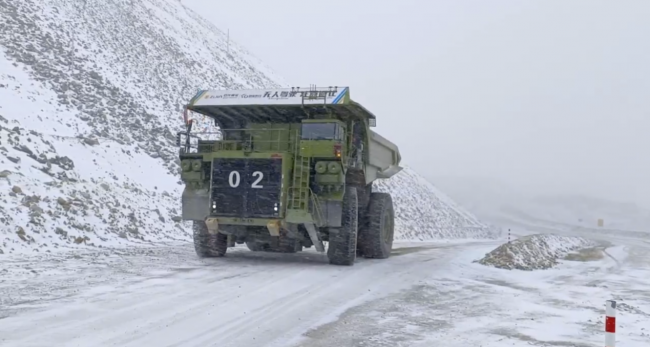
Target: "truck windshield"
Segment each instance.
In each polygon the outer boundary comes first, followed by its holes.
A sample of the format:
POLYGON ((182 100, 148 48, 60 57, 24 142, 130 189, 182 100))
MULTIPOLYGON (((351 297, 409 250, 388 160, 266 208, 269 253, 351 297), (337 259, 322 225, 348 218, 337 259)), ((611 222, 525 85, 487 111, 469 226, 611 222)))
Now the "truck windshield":
POLYGON ((301 139, 306 140, 332 140, 336 139, 336 123, 302 123, 301 139))

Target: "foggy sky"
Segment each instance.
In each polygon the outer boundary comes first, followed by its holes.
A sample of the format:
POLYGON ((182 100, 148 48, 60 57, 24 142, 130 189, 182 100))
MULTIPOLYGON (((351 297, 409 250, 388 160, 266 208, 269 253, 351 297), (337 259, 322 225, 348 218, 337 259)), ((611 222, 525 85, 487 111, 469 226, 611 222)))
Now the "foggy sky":
POLYGON ((284 0, 265 1, 181 0, 185 4, 200 13, 223 31, 230 30, 230 38, 245 47, 295 86, 350 85, 352 98, 370 109, 378 118, 375 130, 399 145, 405 163, 428 177, 455 175, 498 178, 523 190, 553 193, 580 193, 650 204, 650 162, 647 157, 650 144, 650 1, 541 0, 535 1, 333 0, 324 1, 284 0))

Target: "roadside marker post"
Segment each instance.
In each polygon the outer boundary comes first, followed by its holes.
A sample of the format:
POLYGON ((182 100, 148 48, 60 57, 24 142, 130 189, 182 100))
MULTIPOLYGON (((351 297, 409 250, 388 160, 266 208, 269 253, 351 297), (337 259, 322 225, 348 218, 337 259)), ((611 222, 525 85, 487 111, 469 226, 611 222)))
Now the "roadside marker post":
POLYGON ((615 347, 616 318, 616 301, 612 300, 607 300, 606 303, 605 331, 605 347, 615 347))

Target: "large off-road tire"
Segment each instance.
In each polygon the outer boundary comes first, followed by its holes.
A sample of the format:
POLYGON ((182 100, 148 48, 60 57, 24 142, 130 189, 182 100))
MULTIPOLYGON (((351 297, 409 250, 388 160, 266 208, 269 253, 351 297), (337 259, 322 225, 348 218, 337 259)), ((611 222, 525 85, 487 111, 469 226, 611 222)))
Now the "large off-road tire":
POLYGON ((353 265, 356 259, 357 234, 358 228, 358 209, 357 190, 353 187, 347 186, 344 196, 342 207, 342 222, 341 228, 330 228, 329 239, 329 243, 327 252, 330 264, 337 265, 353 265))
POLYGON ((370 196, 370 201, 368 206, 368 210, 359 227, 359 245, 360 253, 366 258, 386 259, 390 256, 392 249, 394 234, 394 211, 392 198, 390 194, 386 193, 373 192, 370 196))
POLYGON ((372 181, 371 183, 367 185, 362 187, 360 186, 357 188, 358 192, 357 191, 358 198, 359 214, 360 218, 366 214, 367 208, 370 200, 370 196, 372 193, 373 186, 372 181))
MULTIPOLYGON (((366 218, 368 211, 368 207, 373 186, 372 182, 365 186, 357 186, 358 211, 359 229, 359 235, 361 235, 361 229, 363 220, 366 218)), ((358 240, 356 252, 357 252, 357 257, 363 257, 363 252, 360 240, 358 240)), ((365 176, 363 178, 365 181, 365 176)))
POLYGON ((221 257, 226 254, 228 246, 228 239, 227 235, 219 233, 215 234, 209 234, 205 221, 193 221, 193 237, 196 254, 201 258, 210 257, 221 257))

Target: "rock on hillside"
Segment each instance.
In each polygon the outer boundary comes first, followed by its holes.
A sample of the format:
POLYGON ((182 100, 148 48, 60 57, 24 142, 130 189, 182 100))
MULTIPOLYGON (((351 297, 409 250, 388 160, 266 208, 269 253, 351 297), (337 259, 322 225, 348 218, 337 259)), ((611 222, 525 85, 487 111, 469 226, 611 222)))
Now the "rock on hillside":
POLYGON ((415 241, 442 239, 484 238, 494 238, 500 235, 499 229, 483 223, 470 213, 450 199, 432 184, 411 169, 407 167, 389 180, 378 180, 374 186, 376 191, 391 193, 394 201, 395 211, 397 217, 395 238, 401 240, 415 241))

